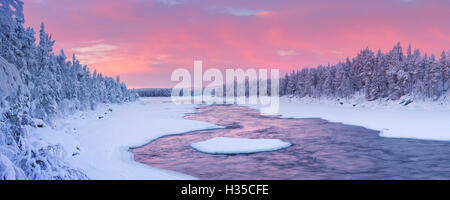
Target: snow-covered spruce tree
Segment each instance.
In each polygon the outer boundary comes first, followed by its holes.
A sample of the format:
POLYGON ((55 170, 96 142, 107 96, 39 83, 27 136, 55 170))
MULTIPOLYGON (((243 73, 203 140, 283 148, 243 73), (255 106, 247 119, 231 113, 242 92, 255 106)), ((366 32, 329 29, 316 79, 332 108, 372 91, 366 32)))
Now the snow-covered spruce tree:
POLYGON ((34 121, 43 121, 50 125, 55 117, 79 110, 93 109, 97 103, 118 103, 126 101, 134 101, 137 97, 137 93, 127 89, 125 84, 108 77, 104 77, 96 72, 92 75, 86 66, 82 67, 80 63, 74 56, 72 61, 67 61, 63 51, 57 56, 53 51, 54 42, 46 32, 43 23, 39 35, 39 44, 34 37, 35 31, 31 28, 24 28, 23 2, 19 0, 0 0, 0 180, 5 179, 88 179, 82 170, 72 168, 65 163, 62 156, 63 148, 57 144, 50 144, 44 141, 31 143, 27 130, 38 125, 34 121))
POLYGON ((440 64, 436 59, 434 55, 432 55, 431 58, 431 64, 429 74, 430 96, 428 96, 434 100, 435 100, 439 99, 442 94, 443 96, 444 90, 444 83, 443 81, 445 80, 444 75, 443 69, 440 64))
POLYGON ((334 97, 336 94, 336 87, 335 83, 336 77, 336 67, 334 66, 326 68, 326 70, 325 79, 323 83, 323 96, 328 97, 334 97))
POLYGON ((354 63, 356 74, 357 89, 358 88, 362 88, 366 98, 369 99, 374 99, 374 95, 376 95, 371 92, 372 85, 374 84, 374 80, 372 79, 375 65, 376 62, 374 53, 370 49, 366 48, 358 54, 358 56, 354 59, 354 63))
POLYGON ((280 84, 280 95, 287 95, 287 91, 289 80, 289 75, 286 73, 283 79, 281 79, 280 84))
POLYGON ((365 98, 369 101, 385 98, 392 100, 397 100, 406 96, 411 100, 441 100, 446 101, 449 95, 450 79, 450 64, 449 57, 444 51, 438 60, 433 56, 421 55, 418 49, 413 50, 410 44, 404 56, 400 43, 397 43, 392 50, 385 54, 378 50, 377 54, 367 48, 363 50, 353 59, 347 58, 345 62, 340 62, 333 66, 319 66, 316 68, 304 68, 298 71, 293 71, 285 76, 281 82, 285 84, 281 87, 284 95, 294 95, 301 98, 306 96, 316 98, 320 97, 335 98, 350 98, 358 94, 364 94, 365 98))
POLYGON ((338 66, 337 72, 337 76, 340 81, 337 87, 338 95, 339 98, 345 98, 351 96, 356 90, 356 85, 354 82, 355 79, 353 77, 354 71, 353 66, 349 58, 346 58, 346 63, 342 63, 342 64, 338 66))
POLYGON ((387 73, 388 77, 387 77, 389 87, 388 90, 389 98, 393 100, 398 100, 404 93, 404 89, 402 86, 402 81, 404 73, 403 72, 403 59, 404 57, 401 45, 399 43, 386 55, 387 63, 387 73))
POLYGON ((288 80, 286 80, 287 84, 286 93, 287 95, 291 95, 295 94, 295 93, 297 86, 298 82, 297 80, 298 76, 298 72, 292 71, 290 75, 288 80))
MULTIPOLYGON (((444 50, 441 54, 440 61, 439 59, 440 70, 442 74, 442 88, 443 92, 448 90, 450 86, 449 82, 449 75, 450 63, 444 50)), ((440 93, 443 94, 445 93, 440 93)))
POLYGON ((295 78, 292 78, 291 81, 292 82, 291 84, 295 86, 293 93, 291 93, 299 97, 305 97, 307 94, 308 89, 307 88, 311 87, 307 84, 309 83, 308 73, 309 75, 309 70, 310 69, 306 68, 296 73, 293 72, 294 75, 295 73, 295 78))

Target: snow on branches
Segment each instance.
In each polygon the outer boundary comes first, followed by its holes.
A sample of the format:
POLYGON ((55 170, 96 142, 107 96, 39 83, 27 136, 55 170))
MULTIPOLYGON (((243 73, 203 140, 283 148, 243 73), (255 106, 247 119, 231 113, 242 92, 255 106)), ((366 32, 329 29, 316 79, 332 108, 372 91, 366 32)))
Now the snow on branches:
POLYGON ((392 100, 397 100, 404 96, 409 96, 412 98, 435 101, 444 98, 448 95, 450 84, 450 62, 445 52, 443 52, 438 60, 434 55, 429 56, 426 54, 422 57, 418 48, 413 52, 410 44, 407 50, 407 55, 404 55, 400 42, 389 52, 384 54, 379 50, 376 54, 371 50, 367 48, 361 51, 355 58, 351 59, 347 58, 346 62, 341 62, 332 66, 319 66, 315 68, 305 68, 299 71, 293 71, 282 79, 280 91, 282 95, 291 95, 299 97, 307 97, 349 98, 358 93, 363 94, 368 101, 384 98, 388 98, 392 100))
POLYGON ((81 170, 73 169, 64 162, 61 155, 62 147, 55 145, 41 145, 29 144, 26 127, 35 126, 35 118, 50 124, 58 116, 72 113, 77 110, 93 109, 99 103, 118 103, 135 100, 138 96, 136 92, 128 89, 124 83, 120 82, 119 78, 115 79, 103 76, 95 71, 91 73, 87 66, 82 66, 75 56, 69 62, 62 50, 58 55, 53 52, 54 42, 49 34, 45 33, 45 28, 43 24, 39 33, 39 43, 36 45, 35 32, 32 28, 24 28, 23 4, 22 0, 0 0, 0 114, 0 179, 83 179, 87 178, 81 170))

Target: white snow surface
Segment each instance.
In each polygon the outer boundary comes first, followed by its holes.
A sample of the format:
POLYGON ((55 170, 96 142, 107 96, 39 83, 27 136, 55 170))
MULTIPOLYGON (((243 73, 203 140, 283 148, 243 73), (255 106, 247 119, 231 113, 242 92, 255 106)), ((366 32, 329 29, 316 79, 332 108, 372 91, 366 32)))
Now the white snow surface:
POLYGON ((278 139, 253 139, 239 138, 221 137, 217 137, 208 140, 191 144, 191 147, 199 151, 204 153, 215 154, 241 154, 262 152, 273 151, 279 150, 291 146, 291 143, 284 142, 278 139))
MULTIPOLYGON (((170 102, 172 98, 162 97, 155 97, 151 98, 142 98, 135 102, 120 104, 99 105, 95 111, 80 111, 75 114, 57 120, 53 125, 42 128, 29 128, 29 140, 36 146, 54 145, 59 144, 65 148, 64 159, 73 167, 82 169, 91 179, 196 179, 193 177, 166 170, 154 168, 135 162, 132 154, 127 151, 131 147, 138 147, 162 136, 187 132, 197 130, 222 127, 203 122, 188 120, 183 118, 185 114, 195 112, 196 105, 164 103, 170 102)), ((450 141, 450 105, 445 102, 414 102, 406 106, 399 104, 400 101, 393 101, 379 100, 371 102, 356 98, 348 100, 336 100, 304 98, 300 99, 281 97, 279 114, 284 118, 321 118, 329 121, 361 126, 371 129, 380 131, 382 137, 406 138, 450 141)), ((236 144, 226 145, 221 138, 221 145, 213 145, 209 147, 214 150, 201 149, 205 152, 220 151, 219 147, 229 148, 222 151, 249 152, 257 148, 241 150, 236 144)), ((259 110, 262 105, 246 105, 259 110)))
MULTIPOLYGON (((360 126, 379 131, 382 137, 434 140, 450 141, 450 104, 448 100, 433 102, 424 102, 416 101, 406 106, 401 104, 405 99, 394 101, 388 101, 385 99, 369 102, 362 98, 356 98, 336 100, 324 99, 305 98, 297 99, 299 98, 280 97, 279 115, 284 118, 321 118, 333 122, 338 122, 347 124, 360 126)), ((246 105, 256 109, 260 109, 262 105, 246 105)))
POLYGON ((156 179, 194 179, 196 178, 167 170, 153 168, 134 161, 132 153, 128 152, 129 148, 144 145, 153 140, 166 135, 175 134, 196 130, 214 128, 220 128, 215 125, 203 122, 188 120, 183 118, 185 114, 195 112, 195 105, 175 105, 171 103, 163 103, 170 101, 170 98, 142 98, 134 102, 121 104, 100 105, 95 111, 79 112, 66 118, 60 119, 51 127, 47 126, 43 128, 30 128, 30 139, 35 146, 50 144, 61 144, 65 149, 64 158, 72 167, 82 169, 90 179, 108 180, 113 179, 125 180, 156 179))

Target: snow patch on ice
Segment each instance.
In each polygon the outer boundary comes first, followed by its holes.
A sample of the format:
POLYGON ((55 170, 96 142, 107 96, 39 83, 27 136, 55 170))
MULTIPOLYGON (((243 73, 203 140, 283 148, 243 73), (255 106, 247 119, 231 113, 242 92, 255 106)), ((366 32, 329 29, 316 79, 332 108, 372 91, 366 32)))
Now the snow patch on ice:
POLYGON ((204 153, 215 154, 244 154, 261 152, 274 151, 289 147, 292 144, 285 142, 278 139, 253 139, 237 138, 221 137, 217 137, 212 139, 204 141, 191 144, 191 147, 199 151, 204 153))

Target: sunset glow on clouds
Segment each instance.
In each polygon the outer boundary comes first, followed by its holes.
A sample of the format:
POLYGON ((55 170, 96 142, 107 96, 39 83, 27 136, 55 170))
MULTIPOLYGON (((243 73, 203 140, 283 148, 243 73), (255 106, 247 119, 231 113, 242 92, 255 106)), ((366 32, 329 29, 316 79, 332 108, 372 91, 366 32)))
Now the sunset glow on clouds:
POLYGON ((335 63, 348 57, 353 57, 361 48, 369 47, 375 50, 380 48, 384 51, 391 49, 394 44, 400 40, 405 47, 410 41, 414 47, 430 53, 440 54, 441 51, 450 49, 450 1, 442 0, 348 0, 344 1, 328 0, 309 1, 291 0, 217 0, 76 0, 24 0, 26 24, 38 30, 39 24, 45 22, 47 31, 51 33, 56 41, 56 49, 63 48, 67 55, 75 53, 82 62, 108 75, 121 75, 122 79, 131 87, 170 87, 177 83, 170 83, 171 72, 178 67, 193 68, 193 60, 203 60, 205 67, 226 68, 247 67, 270 68, 279 68, 283 71, 322 64, 335 63))

